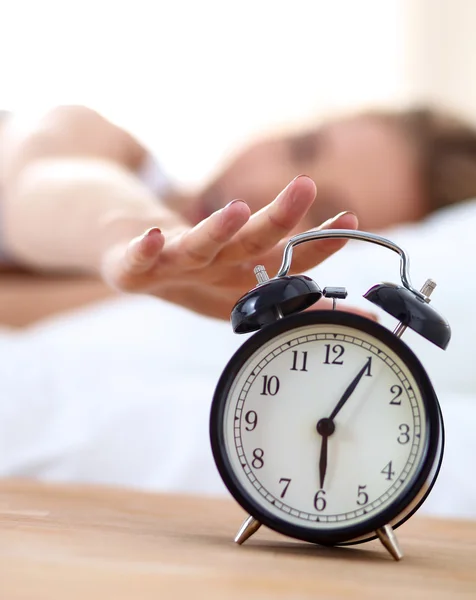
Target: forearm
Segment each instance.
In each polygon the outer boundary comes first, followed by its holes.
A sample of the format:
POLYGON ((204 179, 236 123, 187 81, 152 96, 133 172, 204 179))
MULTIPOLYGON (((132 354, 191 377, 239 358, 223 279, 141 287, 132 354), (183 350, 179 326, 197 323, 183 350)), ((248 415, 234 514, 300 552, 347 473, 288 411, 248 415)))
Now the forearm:
POLYGON ((97 271, 100 267, 102 254, 105 245, 129 239, 144 232, 149 227, 156 226, 168 230, 176 224, 176 216, 159 204, 153 194, 125 168, 106 160, 53 158, 34 161, 11 180, 6 188, 2 210, 5 248, 15 261, 32 268, 44 270, 79 270, 85 272, 97 271))

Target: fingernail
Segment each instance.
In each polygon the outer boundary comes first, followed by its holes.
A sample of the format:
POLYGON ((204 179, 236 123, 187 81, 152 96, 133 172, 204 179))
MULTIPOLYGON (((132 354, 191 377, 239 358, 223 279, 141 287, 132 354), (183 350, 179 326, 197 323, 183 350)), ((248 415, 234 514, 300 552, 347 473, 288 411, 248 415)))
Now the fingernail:
POLYGON ((291 181, 294 181, 298 179, 304 177, 308 177, 309 179, 309 176, 305 174, 301 174, 297 176, 291 181))
POLYGON ((330 220, 331 222, 335 221, 341 217, 345 215, 354 215, 352 216, 356 217, 358 216, 352 211, 342 211, 332 218, 330 220))
POLYGON ((350 211, 343 211, 335 216, 330 218, 324 222, 320 225, 320 228, 327 228, 331 225, 341 217, 348 214, 348 215, 352 215, 357 218, 356 214, 354 212, 350 211))
POLYGON ((228 208, 230 206, 236 203, 240 203, 247 204, 241 199, 234 199, 225 206, 222 210, 224 210, 228 208))
POLYGON ((156 236, 162 234, 161 229, 157 227, 153 227, 149 229, 143 234, 143 238, 156 236))

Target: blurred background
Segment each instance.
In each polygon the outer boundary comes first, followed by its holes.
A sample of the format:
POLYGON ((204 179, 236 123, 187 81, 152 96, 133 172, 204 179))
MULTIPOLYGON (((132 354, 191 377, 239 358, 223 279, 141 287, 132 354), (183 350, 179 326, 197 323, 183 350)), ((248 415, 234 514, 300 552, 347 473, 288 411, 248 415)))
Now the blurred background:
MULTIPOLYGON (((241 145, 258 135, 316 123, 333 115, 371 108, 401 108, 423 104, 436 105, 476 124, 476 0, 243 0, 235 3, 219 0, 0 0, 0 108, 33 117, 61 104, 83 104, 101 113, 147 145, 181 191, 206 185, 241 145)), ((217 489, 218 479, 208 448, 208 404, 224 360, 242 341, 232 336, 228 324, 203 319, 157 300, 135 296, 75 314, 67 312, 116 294, 102 281, 52 275, 31 276, 8 267, 0 282, 0 374, 3 417, 0 421, 1 474, 129 484, 159 489, 217 489), (197 408, 201 411, 183 427, 183 416, 197 408), (3 330, 4 325, 21 328, 33 324, 30 332, 3 330), (167 436, 157 435, 157 424, 167 424, 167 436), (203 352, 204 339, 211 351, 203 352)), ((475 280, 467 275, 474 269, 476 216, 475 134, 465 136, 461 160, 436 162, 430 180, 451 171, 448 188, 456 197, 455 205, 388 234, 412 255, 412 277, 419 286, 430 276, 439 281, 435 304, 450 321, 454 334, 448 354, 410 331, 405 336, 441 390, 448 431, 447 471, 430 508, 440 514, 475 515, 476 482, 468 476, 476 455, 475 414, 476 371, 466 343, 476 335, 474 315, 475 280)), ((353 249, 319 265, 319 281, 326 285, 347 285, 365 306, 361 293, 380 279, 398 281, 398 262, 386 252, 365 255, 353 249), (336 279, 340 269, 359 283, 336 279), (371 255, 372 269, 363 268, 371 255)), ((355 169, 365 182, 378 181, 379 196, 369 212, 401 206, 392 193, 402 179, 394 153, 386 162, 390 175, 374 164, 386 153, 369 155, 369 177, 360 167, 355 169)), ((20 233, 26 221, 33 225, 29 233, 56 225, 48 212, 38 228, 35 219, 18 218, 20 233)), ((68 240, 66 228, 57 227, 49 237, 68 240)), ((406 219, 389 219, 382 227, 397 226, 406 219)), ((369 187, 354 187, 367 202, 369 187)), ((354 156, 360 156, 364 142, 351 147, 354 156)), ((437 154, 433 140, 425 154, 437 154)), ((92 192, 84 203, 95 207, 92 192)))
POLYGON ((95 108, 127 128, 154 150, 168 173, 185 184, 195 185, 208 177, 231 150, 252 135, 368 105, 399 106, 418 101, 434 101, 476 121, 476 41, 475 37, 476 3, 472 0, 298 0, 289 1, 243 0, 237 4, 218 0, 141 0, 117 2, 110 0, 59 1, 1 0, 0 29, 0 108, 33 112, 58 103, 82 103, 95 108))

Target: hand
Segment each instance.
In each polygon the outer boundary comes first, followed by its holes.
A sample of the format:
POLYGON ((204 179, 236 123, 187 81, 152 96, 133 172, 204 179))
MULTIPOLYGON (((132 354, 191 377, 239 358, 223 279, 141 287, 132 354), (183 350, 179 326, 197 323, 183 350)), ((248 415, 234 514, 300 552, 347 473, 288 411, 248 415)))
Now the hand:
MULTIPOLYGON (((152 294, 207 315, 228 319, 232 308, 238 298, 256 285, 253 269, 256 264, 264 264, 271 275, 279 270, 285 245, 313 203, 316 193, 314 182, 304 175, 292 181, 273 202, 252 216, 244 201, 235 201, 192 228, 180 222, 162 232, 155 228, 127 243, 116 244, 105 253, 102 268, 103 276, 114 287, 126 291, 152 294)), ((324 240, 304 245, 296 249, 292 271, 301 273, 318 264, 343 246, 346 240, 324 240)), ((343 213, 319 227, 356 229, 358 219, 351 213, 343 213)))
POLYGON ((338 403, 332 412, 329 418, 332 422, 345 404, 352 394, 365 373, 370 367, 371 358, 369 357, 365 364, 349 385, 342 396, 338 403))

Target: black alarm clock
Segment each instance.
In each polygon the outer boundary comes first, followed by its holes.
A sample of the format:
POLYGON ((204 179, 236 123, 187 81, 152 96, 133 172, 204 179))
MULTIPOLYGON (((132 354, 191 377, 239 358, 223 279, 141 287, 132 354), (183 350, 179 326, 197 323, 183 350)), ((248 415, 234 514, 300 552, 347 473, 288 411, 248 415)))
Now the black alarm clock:
POLYGON ((423 504, 438 476, 444 449, 444 427, 438 400, 429 377, 417 356, 400 338, 407 326, 444 350, 452 337, 448 323, 428 303, 435 284, 429 279, 420 290, 412 288, 409 275, 409 260, 405 251, 390 240, 365 232, 350 230, 327 230, 302 233, 290 239, 285 249, 281 268, 271 280, 262 265, 254 268, 259 284, 237 302, 230 317, 235 333, 255 332, 237 351, 223 370, 215 391, 210 416, 210 440, 217 468, 230 493, 249 515, 234 538, 240 545, 263 525, 292 538, 327 546, 355 544, 378 538, 397 561, 403 556, 394 532, 423 504), (378 283, 363 296, 400 321, 393 332, 368 318, 337 309, 336 302, 348 296, 345 287, 320 288, 308 275, 289 275, 293 249, 297 244, 331 238, 348 238, 379 244, 400 254, 401 284, 378 283), (333 298, 333 310, 303 311, 324 297, 333 298))

